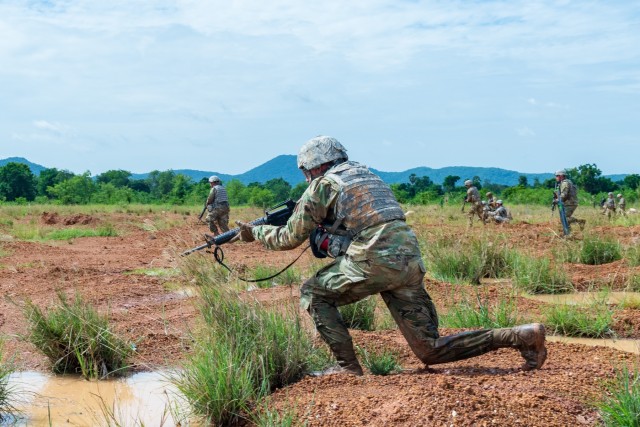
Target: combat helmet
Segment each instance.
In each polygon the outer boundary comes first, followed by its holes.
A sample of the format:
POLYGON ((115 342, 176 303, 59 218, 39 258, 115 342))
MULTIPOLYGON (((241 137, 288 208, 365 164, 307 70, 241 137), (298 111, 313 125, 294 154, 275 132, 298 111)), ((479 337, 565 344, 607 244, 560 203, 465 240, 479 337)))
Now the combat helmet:
POLYGON ((218 176, 214 175, 210 176, 212 177, 209 177, 208 181, 211 183, 221 182, 220 178, 218 176))
POLYGON ((490 191, 486 193, 486 197, 490 197, 493 196, 492 191, 491 193, 490 191))
POLYGON ((465 186, 471 186, 473 184, 471 180, 465 180, 464 183, 465 186))
POLYGON ((555 172, 555 176, 566 176, 566 172, 563 168, 562 170, 559 170, 555 172))
POLYGON ((496 201, 496 204, 501 205, 503 204, 503 201, 500 199, 496 201))
POLYGON ((617 193, 617 198, 621 198, 622 196, 622 195, 620 192, 618 195, 617 193))
POLYGON ((337 139, 327 136, 317 136, 306 142, 301 148, 297 157, 297 164, 299 169, 308 171, 318 167, 326 163, 338 162, 348 160, 348 156, 344 147, 337 139))
POLYGON ((613 193, 611 191, 610 193, 609 191, 608 196, 613 197, 613 193))

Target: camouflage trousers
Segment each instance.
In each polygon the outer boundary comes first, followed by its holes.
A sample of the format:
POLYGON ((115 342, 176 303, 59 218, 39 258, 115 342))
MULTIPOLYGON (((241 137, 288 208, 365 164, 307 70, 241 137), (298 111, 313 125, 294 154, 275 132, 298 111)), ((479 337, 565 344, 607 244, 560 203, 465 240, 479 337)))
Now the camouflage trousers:
POLYGON ((224 205, 222 206, 214 207, 213 210, 209 211, 205 219, 209 226, 210 231, 215 235, 219 234, 218 233, 218 226, 223 233, 229 230, 229 215, 230 209, 228 205, 224 205))
POLYGON ((615 208, 609 207, 605 207, 603 213, 603 215, 608 217, 608 219, 611 219, 615 214, 615 208))
POLYGON ((476 215, 477 215, 480 220, 484 223, 486 223, 486 218, 485 211, 482 204, 480 203, 472 203, 467 214, 468 218, 468 225, 471 226, 473 225, 473 220, 476 215))
POLYGON ((564 206, 565 216, 569 224, 578 222, 581 220, 577 220, 579 219, 573 217, 573 215, 577 207, 577 205, 569 205, 565 204, 564 206))
POLYGON ((423 284, 425 269, 421 259, 414 257, 403 260, 401 268, 393 268, 386 264, 367 261, 353 262, 348 256, 338 258, 331 264, 318 271, 315 276, 304 283, 301 289, 301 307, 310 312, 319 333, 335 354, 347 348, 353 349, 352 339, 337 307, 358 301, 368 296, 379 293, 413 352, 426 365, 444 363, 469 358, 494 350, 492 330, 488 329, 466 332, 441 338, 438 331, 438 319, 436 309, 423 284))

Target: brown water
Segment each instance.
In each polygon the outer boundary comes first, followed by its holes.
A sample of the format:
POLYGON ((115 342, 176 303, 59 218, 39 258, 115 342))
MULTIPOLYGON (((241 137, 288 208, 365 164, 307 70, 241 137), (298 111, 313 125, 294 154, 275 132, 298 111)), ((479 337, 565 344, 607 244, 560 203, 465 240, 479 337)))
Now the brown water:
POLYGON ((609 292, 605 293, 599 292, 579 292, 581 293, 559 294, 549 294, 525 295, 525 297, 547 303, 556 304, 579 305, 587 305, 605 299, 608 304, 630 304, 640 306, 640 293, 636 292, 609 292))
POLYGON ((126 379, 99 381, 88 381, 76 376, 52 376, 34 372, 21 372, 13 374, 10 378, 10 383, 15 389, 20 402, 15 405, 25 415, 14 425, 23 426, 55 426, 59 425, 80 426, 106 425, 139 426, 180 426, 196 425, 186 418, 186 405, 173 385, 168 382, 164 374, 153 372, 136 374, 126 379))
POLYGON ((619 339, 615 340, 611 339, 601 339, 579 338, 560 336, 547 336, 547 341, 552 342, 557 342, 571 344, 577 344, 589 346, 599 346, 613 348, 617 350, 636 354, 640 354, 640 340, 626 339, 619 339))

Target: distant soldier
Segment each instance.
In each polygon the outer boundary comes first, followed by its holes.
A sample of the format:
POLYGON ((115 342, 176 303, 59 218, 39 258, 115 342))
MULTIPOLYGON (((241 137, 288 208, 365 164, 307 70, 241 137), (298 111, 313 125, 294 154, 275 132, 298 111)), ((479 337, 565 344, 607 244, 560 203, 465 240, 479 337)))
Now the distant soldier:
POLYGON ((603 207, 604 207, 603 215, 607 216, 610 221, 612 217, 615 213, 616 206, 615 205, 615 200, 612 192, 609 192, 608 195, 607 199, 606 199, 603 207))
POLYGON ((626 201, 622 194, 618 193, 620 194, 617 194, 618 202, 618 213, 622 216, 626 216, 626 201))
POLYGON ((488 217, 492 219, 497 223, 508 223, 511 219, 511 215, 508 211, 503 205, 503 200, 496 200, 496 208, 494 211, 488 212, 488 217))
POLYGON ((574 218, 573 214, 578 206, 577 187, 566 176, 566 171, 560 170, 555 173, 557 193, 554 194, 554 203, 557 203, 558 200, 562 202, 564 206, 565 215, 569 226, 573 223, 578 223, 581 229, 583 229, 586 222, 586 220, 574 218))
POLYGON ((465 187, 467 187, 467 191, 465 201, 466 202, 472 204, 467 214, 468 218, 468 225, 471 227, 473 224, 473 219, 476 214, 485 225, 486 223, 485 216, 482 203, 480 199, 480 195, 478 190, 473 184, 471 180, 466 180, 464 183, 465 187))
POLYGON ((230 209, 226 190, 222 185, 220 178, 214 175, 209 178, 210 188, 211 188, 206 203, 207 212, 206 221, 209 225, 209 229, 214 235, 218 235, 218 226, 223 233, 229 230, 228 226, 230 209))
POLYGON ((493 192, 488 192, 486 193, 487 201, 487 205, 490 211, 492 211, 496 209, 497 207, 497 203, 495 198, 492 193, 493 192))

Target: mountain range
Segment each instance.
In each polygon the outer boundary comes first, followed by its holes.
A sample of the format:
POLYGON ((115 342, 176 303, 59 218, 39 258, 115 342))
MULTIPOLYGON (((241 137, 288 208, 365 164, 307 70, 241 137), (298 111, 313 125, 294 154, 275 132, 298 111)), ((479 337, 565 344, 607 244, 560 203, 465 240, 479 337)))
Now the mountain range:
MULTIPOLYGON (((503 185, 512 186, 518 184, 519 176, 525 176, 531 185, 537 178, 540 182, 553 177, 553 173, 526 173, 498 168, 487 167, 450 166, 441 168, 418 167, 399 172, 386 172, 372 168, 372 171, 378 175, 388 184, 409 182, 409 177, 413 174, 419 177, 427 176, 437 184, 441 184, 447 175, 459 176, 461 180, 457 185, 461 185, 461 181, 478 176, 482 182, 489 182, 503 185)), ((219 176, 224 183, 233 179, 237 179, 246 185, 253 182, 263 183, 272 179, 281 178, 293 185, 304 181, 304 177, 298 169, 295 155, 280 155, 248 171, 241 174, 234 175, 216 171, 204 171, 189 169, 172 169, 177 174, 182 174, 196 181, 215 175, 219 176)), ((18 157, 12 157, 0 160, 0 167, 10 162, 23 163, 27 165, 35 175, 39 175, 41 171, 48 168, 31 162, 24 158, 18 157)), ((615 181, 623 180, 626 174, 618 174, 605 176, 615 181)), ((132 174, 132 179, 145 179, 149 173, 132 174)))

